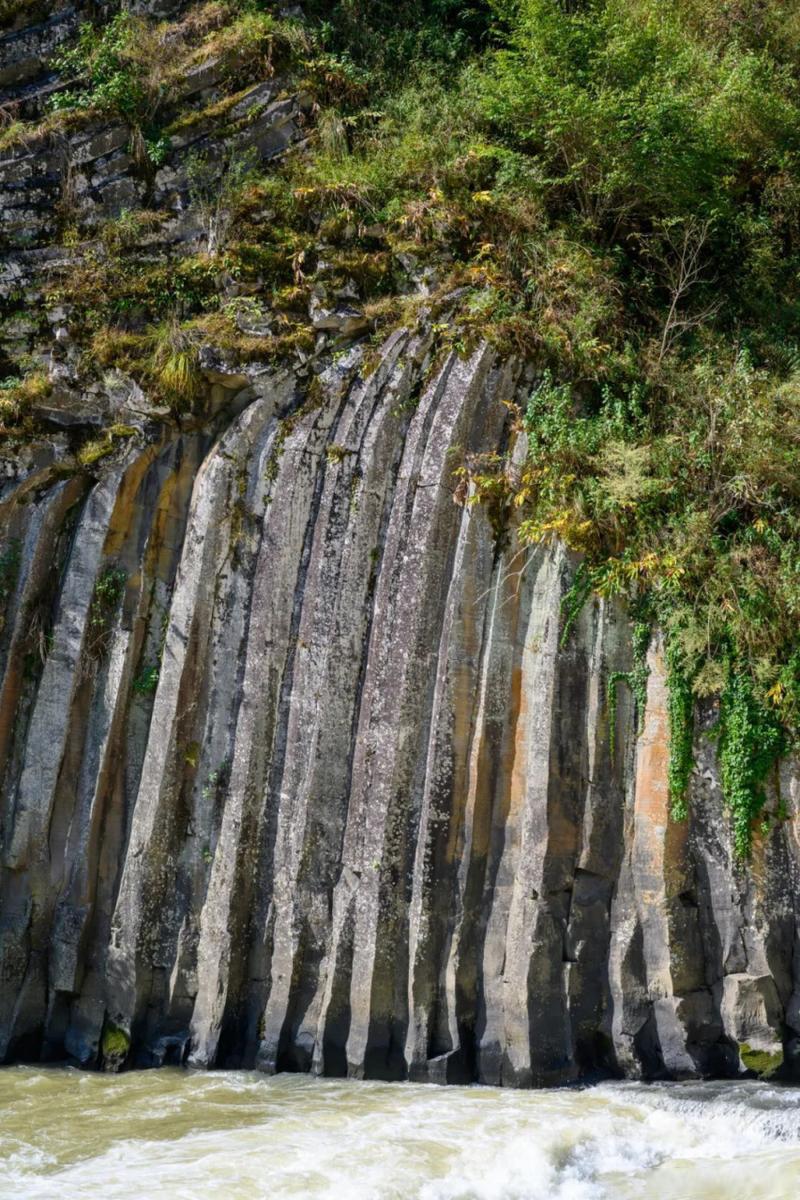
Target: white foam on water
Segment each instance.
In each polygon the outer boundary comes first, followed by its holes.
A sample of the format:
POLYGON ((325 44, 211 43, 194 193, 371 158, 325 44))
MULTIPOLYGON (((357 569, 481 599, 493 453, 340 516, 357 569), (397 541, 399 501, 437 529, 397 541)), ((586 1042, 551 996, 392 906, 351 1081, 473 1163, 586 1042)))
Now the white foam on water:
POLYGON ((749 1083, 666 1085, 607 1084, 592 1088, 529 1092, 316 1080, 298 1076, 267 1078, 251 1073, 136 1072, 116 1077, 10 1067, 0 1071, 0 1200, 85 1200, 282 1200, 646 1200, 795 1200, 800 1194, 800 1090, 749 1083))

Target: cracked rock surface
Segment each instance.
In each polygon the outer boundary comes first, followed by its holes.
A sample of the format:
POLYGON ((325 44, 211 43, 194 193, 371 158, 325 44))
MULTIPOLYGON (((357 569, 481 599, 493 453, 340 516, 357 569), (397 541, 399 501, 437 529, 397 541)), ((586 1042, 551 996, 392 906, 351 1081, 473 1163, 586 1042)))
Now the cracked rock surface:
MULTIPOLYGON (((562 606, 577 564, 560 546, 520 551, 513 528, 498 533, 455 469, 511 443, 509 409, 527 378, 485 346, 464 357, 436 352, 427 318, 366 351, 351 343, 370 329, 354 286, 315 285, 308 314, 315 339, 291 361, 230 362, 216 344, 197 351, 203 397, 192 417, 177 418, 116 367, 86 382, 68 313, 48 300, 50 279, 84 251, 55 239, 66 177, 84 231, 147 202, 165 210, 164 225, 137 248, 157 261, 197 242, 197 222, 185 202, 187 154, 223 152, 207 108, 221 96, 221 65, 208 60, 188 74, 174 104, 196 114, 152 178, 132 169, 129 129, 98 117, 63 135, 20 139, 0 155, 0 353, 37 356, 53 387, 35 402, 36 433, 0 452, 0 1061, 62 1059, 104 1069, 172 1063, 523 1086, 564 1083, 605 1073, 649 1078, 738 1075, 757 1057, 800 1077, 800 772, 787 760, 771 786, 768 828, 756 832, 750 862, 736 862, 712 736, 713 707, 700 708, 687 822, 669 819, 667 699, 660 639, 653 637, 644 715, 619 677, 632 668, 631 625, 621 604, 590 600, 564 640, 562 606), (78 442, 109 428, 99 460, 80 464, 78 442), (617 719, 611 728, 607 688, 618 685, 617 719)), ((0 102, 21 119, 42 115, 57 83, 46 64, 93 5, 40 5, 41 22, 0 36, 0 102)), ((246 118, 245 147, 266 162, 303 140, 304 104, 271 80, 251 82, 231 113, 246 118)), ((276 315, 256 304, 242 310, 240 331, 267 343, 276 315)), ((183 5, 142 0, 133 10, 168 15, 183 5)))
POLYGON ((1 503, 4 551, 0 713, 2 768, 0 931, 0 1052, 5 1060, 69 1058, 83 1065, 120 1066, 119 1033, 129 1039, 124 1061, 310 1070, 337 1075, 530 1085, 560 1083, 604 1070, 645 1077, 738 1073, 740 1045, 793 1059, 800 1004, 796 977, 799 781, 787 763, 780 783, 785 816, 755 842, 751 863, 736 864, 713 749, 700 727, 688 823, 675 824, 668 815, 666 695, 659 640, 652 642, 644 729, 638 738, 632 697, 621 684, 615 730, 609 728, 606 681, 631 663, 630 628, 621 607, 590 602, 562 646, 560 608, 575 565, 558 546, 520 555, 511 537, 497 538, 482 508, 458 501, 453 462, 501 444, 519 373, 486 348, 430 366, 425 334, 390 337, 370 374, 355 351, 320 375, 322 398, 311 403, 291 371, 262 372, 214 433, 163 428, 124 444, 95 477, 59 472, 59 437, 6 464, 1 503))

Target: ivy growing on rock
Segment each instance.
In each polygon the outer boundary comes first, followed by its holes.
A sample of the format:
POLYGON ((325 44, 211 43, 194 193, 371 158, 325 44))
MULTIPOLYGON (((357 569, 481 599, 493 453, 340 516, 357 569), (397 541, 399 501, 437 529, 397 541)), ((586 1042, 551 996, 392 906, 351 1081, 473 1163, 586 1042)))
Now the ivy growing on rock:
POLYGON ((633 665, 629 671, 617 671, 610 673, 607 683, 607 706, 612 750, 613 751, 617 709, 617 684, 624 682, 630 689, 635 702, 637 729, 641 733, 644 727, 647 698, 647 686, 649 675, 647 656, 652 634, 651 624, 646 620, 635 620, 632 629, 632 649, 633 665))
POLYGON ((765 804, 764 784, 776 759, 786 748, 785 733, 778 718, 758 701, 749 673, 734 661, 730 668, 728 681, 720 700, 719 753, 723 794, 732 815, 735 853, 744 858, 750 849, 753 824, 765 804))
POLYGON ((676 641, 670 638, 666 644, 665 659, 668 702, 669 744, 668 787, 672 818, 676 820, 684 820, 688 815, 687 793, 694 761, 694 712, 696 698, 692 689, 692 681, 676 641))
POLYGON ((590 570, 585 562, 580 562, 576 569, 571 582, 561 601, 561 609, 562 625, 560 643, 562 649, 567 643, 571 632, 584 607, 592 592, 592 579, 590 570))

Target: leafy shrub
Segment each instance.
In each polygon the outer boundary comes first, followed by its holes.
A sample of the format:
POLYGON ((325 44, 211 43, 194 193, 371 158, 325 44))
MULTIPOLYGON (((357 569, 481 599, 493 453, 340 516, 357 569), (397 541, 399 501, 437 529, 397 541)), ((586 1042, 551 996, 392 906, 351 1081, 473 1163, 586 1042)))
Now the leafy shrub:
POLYGON ((49 104, 54 111, 75 108, 90 108, 102 113, 125 118, 137 124, 152 117, 161 98, 162 88, 156 65, 150 57, 154 49, 149 26, 124 9, 101 29, 86 23, 81 25, 76 43, 58 51, 53 64, 60 73, 71 82, 71 86, 53 95, 49 104))

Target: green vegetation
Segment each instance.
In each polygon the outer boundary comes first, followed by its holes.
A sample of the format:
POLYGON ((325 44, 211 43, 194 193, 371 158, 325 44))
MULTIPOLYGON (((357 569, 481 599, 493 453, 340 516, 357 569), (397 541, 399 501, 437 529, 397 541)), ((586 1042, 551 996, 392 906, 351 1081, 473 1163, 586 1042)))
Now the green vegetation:
POLYGON ((127 581, 126 572, 118 567, 108 566, 101 572, 96 581, 87 624, 88 648, 91 657, 98 659, 102 657, 106 650, 113 620, 118 610, 124 594, 127 581))
POLYGON ((783 1063, 783 1052, 779 1051, 773 1053, 754 1049, 747 1043, 741 1043, 738 1048, 742 1062, 747 1069, 754 1072, 762 1078, 768 1078, 776 1073, 783 1063))
POLYGON ((156 69, 156 63, 149 59, 154 48, 150 26, 123 10, 101 28, 85 22, 80 28, 76 43, 57 52, 53 65, 67 79, 74 81, 72 86, 53 94, 49 105, 53 111, 88 107, 100 113, 137 120, 148 117, 157 106, 162 85, 146 73, 156 69))
POLYGON ((575 623, 582 611, 592 592, 592 582, 591 575, 584 562, 580 562, 575 570, 572 582, 564 596, 561 605, 562 623, 560 643, 562 648, 568 643, 569 637, 575 623))
POLYGON ((95 586, 94 602, 98 619, 102 612, 114 611, 121 600, 127 580, 126 574, 121 568, 107 567, 99 576, 95 586))
POLYGON ((130 1038, 125 1030, 111 1022, 107 1022, 102 1037, 101 1048, 104 1061, 113 1065, 119 1065, 126 1058, 130 1048, 130 1038))
POLYGON ((688 816, 687 793, 694 760, 693 742, 695 697, 692 687, 692 681, 688 674, 676 639, 672 638, 666 646, 666 662, 670 739, 668 773, 668 788, 673 820, 683 820, 688 816))
POLYGON ((245 77, 268 78, 286 61, 295 47, 303 44, 303 34, 290 22, 282 22, 256 5, 212 0, 191 10, 182 22, 154 22, 124 9, 105 22, 82 24, 75 42, 58 50, 52 64, 69 85, 53 94, 49 106, 51 113, 110 117, 126 122, 132 131, 131 148, 142 166, 158 167, 166 158, 170 143, 163 124, 166 112, 178 93, 187 70, 212 54, 220 58, 228 72, 237 72, 240 85, 245 77))
POLYGON ((246 154, 226 154, 220 164, 199 154, 193 154, 188 157, 186 166, 189 183, 189 196, 194 209, 203 221, 207 252, 212 258, 223 250, 229 239, 231 228, 246 187, 256 174, 257 160, 254 151, 246 154))
POLYGON ((58 51, 53 65, 72 85, 54 93, 50 101, 50 112, 84 111, 125 121, 132 130, 132 147, 142 161, 157 166, 165 159, 168 146, 157 125, 158 114, 168 94, 169 82, 163 66, 163 53, 153 26, 124 9, 103 26, 81 25, 76 43, 58 51))
POLYGON ((88 471, 97 463, 112 454, 116 448, 116 444, 119 439, 126 439, 135 435, 137 431, 134 427, 122 425, 112 425, 97 437, 84 443, 79 449, 76 456, 77 461, 80 467, 88 471))
POLYGON ((640 733, 643 728, 647 696, 647 683, 649 675, 649 669, 646 658, 651 636, 651 626, 645 621, 636 621, 633 626, 632 648, 633 652, 633 666, 628 672, 616 671, 609 675, 607 683, 607 705, 613 745, 613 733, 616 722, 617 698, 617 687, 620 682, 626 683, 630 689, 636 705, 637 723, 640 733))
MULTIPOLYGON (((485 335, 541 365, 541 379, 522 418, 531 445, 526 468, 510 496, 501 461, 481 463, 471 471, 483 499, 521 510, 520 537, 530 545, 556 536, 583 556, 583 572, 568 601, 567 626, 590 591, 625 598, 660 624, 667 636, 672 736, 670 787, 674 815, 683 815, 691 762, 693 698, 721 693, 720 750, 724 789, 732 812, 737 853, 746 854, 769 769, 797 729, 800 682, 794 651, 800 596, 797 449, 800 433, 800 350, 797 343, 800 251, 800 19, 780 4, 721 5, 700 0, 587 0, 583 3, 526 0, 492 5, 486 25, 460 28, 461 47, 474 46, 457 73, 439 52, 390 71, 379 52, 361 52, 386 89, 368 118, 345 100, 324 113, 315 154, 293 166, 296 200, 309 206, 326 232, 342 222, 381 229, 393 252, 410 252, 439 272, 442 290, 463 287, 458 340, 485 335)), ((422 27, 435 6, 418 5, 422 27)))
POLYGON ((231 772, 231 762, 225 758, 216 769, 210 771, 207 776, 202 788, 202 797, 204 802, 208 803, 213 800, 218 800, 222 795, 229 781, 231 772))
POLYGON ((732 664, 729 670, 727 683, 722 696, 719 735, 721 778, 723 793, 732 812, 735 848, 741 857, 749 850, 753 822, 763 807, 765 800, 763 784, 776 759, 785 749, 785 735, 775 712, 759 703, 754 693, 754 686, 748 672, 732 664))
MULTIPOLYGON (((529 442, 525 468, 512 474, 501 451, 456 469, 459 490, 484 502, 499 535, 515 527, 523 547, 558 538, 583 561, 564 608, 564 639, 591 593, 626 600, 636 621, 635 666, 628 677, 642 720, 646 637, 651 624, 665 631, 671 736, 669 784, 673 815, 686 816, 696 698, 720 696, 719 753, 738 854, 746 854, 773 762, 796 737, 800 720, 800 661, 795 646, 800 595, 800 18, 795 6, 776 0, 353 0, 306 4, 301 22, 258 0, 210 0, 167 24, 127 13, 83 31, 55 60, 66 84, 38 132, 100 113, 128 123, 145 177, 180 138, 210 129, 216 150, 189 157, 186 189, 199 228, 194 246, 148 252, 169 214, 125 212, 98 234, 71 221, 63 239, 74 252, 51 283, 47 301, 67 307, 95 366, 119 366, 178 414, 196 410, 202 392, 198 349, 205 341, 239 360, 305 357, 316 345, 308 309, 313 296, 355 292, 376 337, 415 313, 417 280, 425 278, 437 352, 468 350, 482 337, 532 363, 538 376, 516 425, 529 442), (308 98, 302 146, 268 169, 235 147, 252 118, 240 103, 250 84, 272 77, 308 98), (223 64, 223 82, 203 109, 180 101, 185 72, 213 58, 223 64), (264 316, 263 331, 251 332, 247 305, 264 316)), ((45 379, 17 369, 0 399, 3 427, 22 428, 45 379)), ((1 135, 5 147, 32 133, 17 121, 1 135)), ((620 678, 608 681, 611 716, 620 678)))
POLYGON ((135 678, 132 685, 134 691, 139 695, 148 696, 154 694, 156 690, 160 673, 160 668, 157 663, 143 666, 140 672, 135 678))
POLYGON ((44 373, 37 369, 21 376, 14 375, 0 381, 0 436, 12 429, 24 431, 30 422, 30 411, 33 406, 45 400, 51 391, 50 386, 44 373))

